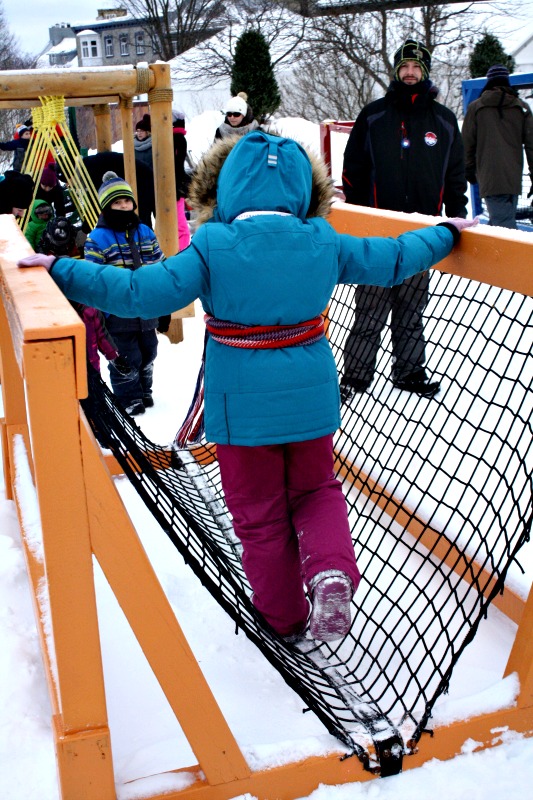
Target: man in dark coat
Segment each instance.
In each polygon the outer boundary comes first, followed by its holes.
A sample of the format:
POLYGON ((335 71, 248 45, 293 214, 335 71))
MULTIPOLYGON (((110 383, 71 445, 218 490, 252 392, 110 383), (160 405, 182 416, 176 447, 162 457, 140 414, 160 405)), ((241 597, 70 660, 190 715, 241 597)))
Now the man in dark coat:
MULTIPOLYGON (((466 177, 471 184, 478 183, 480 196, 485 199, 491 225, 515 229, 518 198, 521 193, 525 152, 530 173, 533 177, 533 115, 528 105, 518 97, 518 92, 510 85, 508 68, 497 63, 488 70, 486 83, 479 98, 469 104, 465 117, 462 133, 465 149, 466 177)), ((528 196, 533 193, 532 187, 528 196)))
MULTIPOLYGON (((395 53, 393 79, 385 96, 364 107, 355 122, 345 149, 343 171, 343 188, 347 203, 404 212, 440 215, 444 209, 448 217, 466 217, 467 202, 463 144, 455 115, 436 100, 438 91, 429 79, 431 56, 426 47, 410 39, 395 53)), ((391 313, 392 361, 392 381, 396 388, 432 398, 440 389, 439 381, 429 381, 425 368, 425 344, 423 330, 423 314, 428 301, 429 275, 424 272, 392 288, 361 286, 356 289, 355 321, 344 347, 344 370, 341 382, 341 398, 345 403, 357 392, 367 391, 372 384, 382 331, 391 313)))

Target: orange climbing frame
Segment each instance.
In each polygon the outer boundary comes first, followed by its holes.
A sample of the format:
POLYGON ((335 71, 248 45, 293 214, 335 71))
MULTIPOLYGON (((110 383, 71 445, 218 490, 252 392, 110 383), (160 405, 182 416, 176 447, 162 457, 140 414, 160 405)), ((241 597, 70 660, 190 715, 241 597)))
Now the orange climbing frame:
MULTIPOLYGON (((250 770, 218 706, 157 579, 114 484, 111 473, 78 403, 87 393, 84 325, 43 268, 19 270, 15 262, 31 250, 12 216, 0 216, 0 357, 4 415, 0 425, 7 495, 16 503, 33 595, 53 713, 52 726, 62 800, 115 800, 116 792, 95 599, 93 556, 97 559, 198 761, 185 769, 195 780, 185 789, 164 794, 164 800, 225 800, 248 792, 261 800, 285 800, 305 796, 322 784, 339 784, 373 779, 356 758, 341 760, 338 753, 262 771, 250 770), (42 549, 36 548, 29 535, 23 474, 29 467, 36 492, 42 529, 42 549), (43 619, 48 619, 50 630, 44 633, 43 619)), ((521 690, 515 707, 440 728, 412 755, 404 759, 404 769, 416 767, 431 758, 450 758, 459 753, 466 739, 474 739, 482 747, 496 744, 494 729, 505 727, 532 736, 533 730, 533 592, 525 603, 516 597, 521 621, 505 674, 517 672, 521 690)), ((532 295, 532 271, 522 269, 533 255, 533 242, 516 241, 512 234, 497 235, 487 229, 464 232, 460 246, 439 265, 439 269, 483 281, 532 295)), ((339 232, 391 236, 410 228, 433 223, 431 219, 336 205, 330 219, 339 232)))

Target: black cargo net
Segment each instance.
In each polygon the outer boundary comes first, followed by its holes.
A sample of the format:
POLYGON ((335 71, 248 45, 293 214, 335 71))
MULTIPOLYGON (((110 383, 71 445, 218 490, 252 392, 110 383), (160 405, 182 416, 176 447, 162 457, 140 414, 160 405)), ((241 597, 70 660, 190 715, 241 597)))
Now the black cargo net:
MULTIPOLYGON (((448 687, 452 671, 496 594, 502 591, 508 569, 529 536, 532 514, 533 299, 445 274, 433 273, 425 324, 427 372, 441 383, 441 391, 432 401, 394 389, 390 381, 390 333, 385 329, 371 391, 356 396, 342 411, 343 424, 336 436, 339 474, 344 480, 355 550, 363 579, 353 602, 353 624, 347 637, 339 643, 319 644, 309 639, 291 647, 264 624, 250 601, 251 590, 241 567, 240 551, 223 498, 217 462, 202 463, 189 451, 176 452, 149 442, 100 380, 91 389, 93 400, 85 410, 101 443, 110 449, 161 526, 206 588, 333 734, 370 768, 387 775, 399 770, 401 755, 427 728, 435 701, 448 687)), ((329 309, 329 336, 341 373, 343 344, 353 323, 354 286, 338 287, 329 309)))

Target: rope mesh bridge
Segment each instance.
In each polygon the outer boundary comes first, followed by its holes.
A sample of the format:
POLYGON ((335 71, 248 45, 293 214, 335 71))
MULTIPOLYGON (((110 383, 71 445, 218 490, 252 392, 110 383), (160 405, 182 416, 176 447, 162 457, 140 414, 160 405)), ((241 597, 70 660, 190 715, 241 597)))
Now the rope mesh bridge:
MULTIPOLYGON (((353 602, 353 625, 343 642, 318 644, 309 638, 293 648, 268 629, 255 611, 221 488, 217 462, 200 463, 190 451, 173 451, 149 442, 98 377, 86 413, 101 443, 110 448, 133 485, 200 581, 333 734, 370 769, 385 776, 400 771, 402 754, 413 748, 427 728, 436 699, 447 690, 457 660, 476 633, 492 599, 502 591, 507 572, 530 533, 532 514, 533 299, 434 271, 425 327, 428 372, 442 381, 441 393, 432 401, 393 389, 390 380, 390 334, 385 330, 373 388, 343 408, 343 424, 335 439, 339 474, 344 480, 355 550, 363 578, 353 602)), ((329 337, 341 372, 343 345, 353 322, 353 286, 338 287, 329 310, 329 337)))

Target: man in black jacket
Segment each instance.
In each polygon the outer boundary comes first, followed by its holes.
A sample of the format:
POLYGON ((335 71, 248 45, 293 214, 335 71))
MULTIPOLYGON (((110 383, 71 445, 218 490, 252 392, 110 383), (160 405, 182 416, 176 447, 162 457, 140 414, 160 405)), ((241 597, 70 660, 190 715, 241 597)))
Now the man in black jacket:
MULTIPOLYGON (((455 115, 436 100, 438 91, 429 79, 431 57, 428 48, 409 38, 395 54, 393 79, 385 96, 365 106, 356 119, 344 153, 343 188, 348 203, 403 212, 441 215, 443 208, 448 217, 466 217, 467 202, 463 144, 455 115)), ((361 286, 356 289, 355 322, 344 346, 344 370, 341 382, 341 400, 346 403, 357 392, 365 392, 372 384, 382 331, 391 313, 392 363, 392 381, 396 388, 432 398, 440 389, 440 382, 429 380, 425 370, 425 345, 423 329, 423 314, 428 301, 429 275, 426 271, 393 288, 361 286)))

